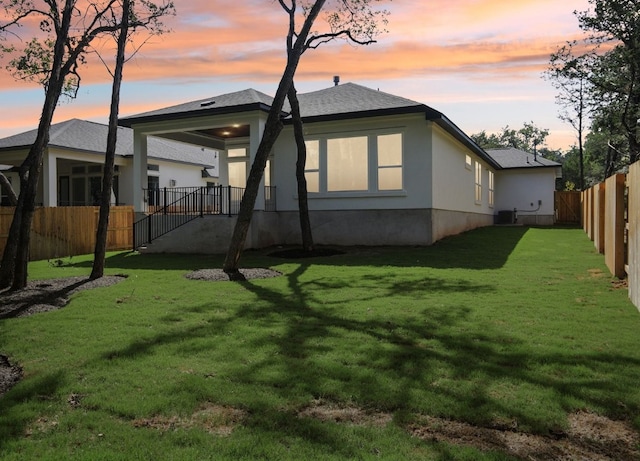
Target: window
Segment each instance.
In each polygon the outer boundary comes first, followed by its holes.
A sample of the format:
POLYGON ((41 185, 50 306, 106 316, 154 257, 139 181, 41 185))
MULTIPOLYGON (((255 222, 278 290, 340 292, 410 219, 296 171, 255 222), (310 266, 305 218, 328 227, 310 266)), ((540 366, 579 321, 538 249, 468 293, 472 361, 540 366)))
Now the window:
POLYGON ((228 165, 228 184, 233 187, 245 188, 247 183, 248 147, 235 147, 227 149, 228 165))
POLYGON ((159 177, 155 176, 148 176, 148 185, 147 183, 148 189, 148 204, 151 206, 159 205, 160 203, 159 177))
POLYGON ((309 193, 366 192, 371 193, 393 191, 401 191, 403 187, 403 134, 396 132, 388 132, 383 134, 365 133, 339 137, 322 137, 306 140, 307 158, 305 168, 305 177, 307 181, 307 189, 309 193))
POLYGON ((246 162, 234 162, 228 164, 229 185, 233 187, 239 187, 243 188, 246 187, 247 178, 246 169, 246 162))
POLYGON ((399 190, 403 188, 402 167, 402 136, 399 134, 392 134, 388 135, 381 135, 377 137, 378 161, 378 190, 399 190))
POLYGON ((227 154, 228 158, 246 157, 247 155, 247 149, 245 148, 231 148, 233 149, 228 149, 227 154))
POLYGON ((365 135, 359 137, 327 139, 327 191, 364 191, 368 190, 368 139, 365 135))
POLYGON ((482 200, 482 166, 479 162, 475 162, 475 202, 479 204, 482 200))
POLYGON ((489 171, 488 184, 488 190, 489 198, 488 196, 489 203, 489 207, 493 207, 494 205, 494 173, 493 171, 489 171))
POLYGON ((472 160, 470 155, 465 155, 465 168, 471 170, 472 166, 472 160))
POLYGON ((320 169, 319 165, 320 149, 319 151, 320 144, 318 140, 314 140, 310 141, 305 141, 306 149, 305 177, 307 184, 307 192, 320 192, 320 169))
POLYGON ((150 171, 159 171, 159 165, 155 164, 148 164, 147 166, 147 170, 150 171))

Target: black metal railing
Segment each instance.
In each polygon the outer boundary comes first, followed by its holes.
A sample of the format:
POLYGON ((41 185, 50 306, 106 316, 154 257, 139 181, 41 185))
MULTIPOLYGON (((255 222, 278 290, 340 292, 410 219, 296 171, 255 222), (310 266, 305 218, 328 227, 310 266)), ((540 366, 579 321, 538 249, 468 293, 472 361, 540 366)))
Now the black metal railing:
MULTIPOLYGON (((197 218, 206 215, 226 215, 230 217, 238 214, 245 189, 236 187, 219 185, 215 186, 147 189, 143 189, 146 216, 133 224, 133 246, 134 250, 197 218)), ((265 211, 276 211, 275 187, 265 187, 265 211)))

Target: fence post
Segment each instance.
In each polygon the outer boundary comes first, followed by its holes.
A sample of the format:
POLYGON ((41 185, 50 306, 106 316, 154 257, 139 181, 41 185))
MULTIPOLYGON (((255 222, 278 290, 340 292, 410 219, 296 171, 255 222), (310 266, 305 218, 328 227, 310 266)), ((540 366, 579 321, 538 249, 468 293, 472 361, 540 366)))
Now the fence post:
POLYGON ((229 184, 228 189, 228 216, 231 217, 232 215, 231 205, 232 205, 231 195, 232 191, 232 188, 229 184))

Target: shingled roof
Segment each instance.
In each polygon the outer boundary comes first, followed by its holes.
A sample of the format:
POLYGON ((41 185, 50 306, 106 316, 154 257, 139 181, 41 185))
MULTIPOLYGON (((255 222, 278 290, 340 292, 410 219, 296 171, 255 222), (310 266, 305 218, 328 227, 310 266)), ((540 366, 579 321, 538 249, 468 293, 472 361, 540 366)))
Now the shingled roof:
MULTIPOLYGON (((495 168, 501 168, 493 159, 450 120, 440 112, 424 104, 408 99, 365 87, 354 83, 346 83, 312 92, 298 94, 303 121, 307 123, 321 121, 350 119, 401 114, 423 113, 426 119, 437 124, 476 154, 495 168)), ((119 121, 120 125, 131 127, 138 124, 234 113, 255 110, 269 111, 273 101, 272 97, 253 89, 241 91, 222 95, 121 118, 119 121)), ((282 110, 282 117, 285 123, 291 123, 289 104, 287 100, 282 110)))
MULTIPOLYGON (((77 119, 72 119, 51 125, 49 146, 89 153, 104 155, 106 151, 108 125, 77 119)), ((211 151, 204 151, 198 147, 154 137, 149 137, 149 158, 198 165, 205 167, 213 167, 214 163, 211 157, 211 151)), ((37 133, 36 129, 0 139, 0 152, 19 149, 28 149, 34 143, 37 133)), ((124 157, 133 156, 133 130, 123 127, 118 127, 116 155, 124 157)))
POLYGON ((562 167, 560 163, 547 159, 541 156, 511 147, 508 148, 490 149, 486 149, 487 154, 493 158, 503 169, 526 168, 562 167))
POLYGON ((273 102, 272 97, 254 89, 249 89, 240 91, 211 97, 142 113, 127 117, 119 118, 119 125, 130 127, 134 124, 140 121, 154 121, 170 119, 188 118, 195 117, 258 110, 269 111, 270 107, 273 102))

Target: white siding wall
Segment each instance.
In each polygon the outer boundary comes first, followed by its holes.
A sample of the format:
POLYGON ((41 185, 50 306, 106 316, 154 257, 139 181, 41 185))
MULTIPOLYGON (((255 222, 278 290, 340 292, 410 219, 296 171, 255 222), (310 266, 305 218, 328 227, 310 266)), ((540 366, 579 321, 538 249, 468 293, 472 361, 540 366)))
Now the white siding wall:
MULTIPOLYGON (((536 225, 535 219, 525 219, 526 215, 535 218, 536 216, 549 218, 554 216, 554 196, 556 173, 555 168, 539 168, 534 170, 530 169, 522 170, 523 169, 501 170, 496 176, 496 211, 518 209, 518 221, 536 225), (538 211, 538 201, 542 202, 538 211)), ((543 222, 537 224, 553 224, 547 219, 543 222)))
POLYGON ((433 176, 433 209, 446 210, 478 214, 488 214, 493 215, 494 211, 489 204, 489 165, 463 146, 449 134, 435 124, 431 124, 433 135, 433 168, 436 173, 433 176), (482 168, 482 197, 480 202, 476 204, 475 193, 475 165, 479 161, 482 168), (465 159, 468 154, 471 158, 471 166, 467 168, 465 159))
MULTIPOLYGON (((309 199, 310 210, 365 210, 398 209, 421 209, 430 208, 431 198, 430 178, 431 172, 429 133, 424 129, 424 114, 419 115, 370 118, 360 120, 336 122, 324 122, 305 125, 305 135, 307 140, 323 137, 344 137, 356 135, 369 135, 381 132, 399 132, 403 134, 403 190, 397 191, 369 192, 337 192, 310 194, 309 199)), ((275 146, 272 168, 272 184, 277 186, 277 195, 278 211, 293 211, 298 209, 295 169, 297 154, 292 127, 287 126, 280 136, 275 146)), ((375 165, 369 164, 370 176, 376 174, 375 165)))

